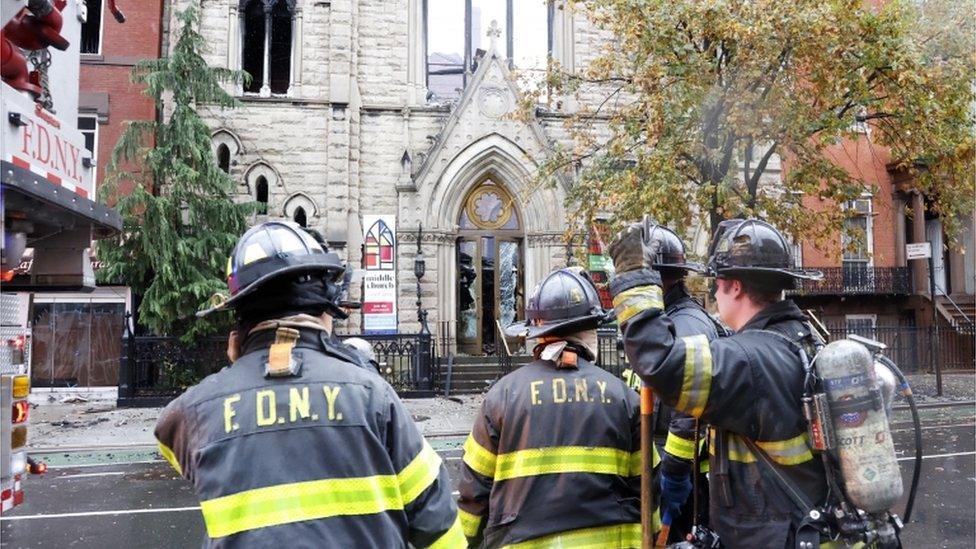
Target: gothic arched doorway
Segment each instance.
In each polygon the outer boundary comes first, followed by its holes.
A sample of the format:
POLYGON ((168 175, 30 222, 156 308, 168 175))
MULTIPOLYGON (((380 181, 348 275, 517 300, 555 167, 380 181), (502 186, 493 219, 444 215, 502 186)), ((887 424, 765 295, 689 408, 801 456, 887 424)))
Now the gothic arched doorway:
POLYGON ((494 354, 502 343, 501 329, 522 318, 524 305, 523 230, 514 199, 505 188, 490 175, 481 179, 467 195, 462 205, 458 223, 459 228, 456 249, 457 256, 458 280, 457 338, 459 351, 468 354, 494 354))

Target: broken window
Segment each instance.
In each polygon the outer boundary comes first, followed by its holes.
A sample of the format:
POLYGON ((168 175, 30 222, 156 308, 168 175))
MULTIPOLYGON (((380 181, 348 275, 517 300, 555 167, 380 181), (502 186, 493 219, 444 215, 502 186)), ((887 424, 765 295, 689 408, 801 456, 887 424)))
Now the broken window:
POLYGON ((529 71, 545 71, 548 56, 552 49, 552 23, 554 8, 552 1, 538 0, 524 0, 518 3, 511 0, 426 0, 424 5, 427 71, 427 86, 432 99, 457 97, 467 82, 467 77, 476 70, 478 60, 490 47, 489 29, 494 33, 497 51, 517 69, 529 71))
POLYGON ((252 0, 247 4, 243 14, 243 20, 242 69, 250 75, 251 79, 244 87, 245 92, 257 93, 261 90, 264 80, 265 34, 265 20, 264 5, 261 0, 252 0))
POLYGON ((87 0, 87 16, 85 21, 81 27, 80 53, 85 54, 92 54, 96 55, 101 53, 102 7, 102 0, 87 0))
POLYGON ((241 68, 251 75, 251 82, 244 87, 244 91, 249 93, 276 94, 287 94, 291 83, 291 73, 293 0, 242 0, 242 39, 241 68))

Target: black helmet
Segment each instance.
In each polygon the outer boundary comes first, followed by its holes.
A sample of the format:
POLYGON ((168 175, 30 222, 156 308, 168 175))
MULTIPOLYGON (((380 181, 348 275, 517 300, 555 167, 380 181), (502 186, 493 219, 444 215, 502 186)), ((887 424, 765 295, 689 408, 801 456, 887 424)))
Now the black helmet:
POLYGON ((505 330, 510 337, 523 336, 529 339, 550 335, 565 335, 598 327, 603 322, 607 315, 602 306, 596 289, 586 272, 578 268, 564 268, 552 272, 535 287, 525 309, 526 321, 513 324, 505 330))
POLYGON ((673 271, 682 271, 679 276, 684 276, 690 271, 705 273, 705 266, 686 260, 684 244, 676 233, 663 225, 648 224, 644 226, 646 242, 653 254, 652 266, 663 274, 673 271))
POLYGON ((719 225, 709 247, 709 260, 708 267, 710 274, 717 277, 726 276, 747 275, 751 278, 757 278, 771 285, 790 287, 795 279, 820 280, 823 276, 821 272, 797 269, 793 267, 791 247, 783 235, 771 225, 763 221, 755 219, 734 219, 722 221, 719 225))
POLYGON ((227 283, 230 294, 230 299, 197 313, 198 317, 237 306, 243 298, 251 294, 266 282, 286 274, 321 273, 330 282, 334 283, 337 278, 342 276, 344 268, 337 254, 327 251, 310 235, 294 222, 286 221, 269 221, 251 228, 239 239, 228 260, 227 273, 227 283))

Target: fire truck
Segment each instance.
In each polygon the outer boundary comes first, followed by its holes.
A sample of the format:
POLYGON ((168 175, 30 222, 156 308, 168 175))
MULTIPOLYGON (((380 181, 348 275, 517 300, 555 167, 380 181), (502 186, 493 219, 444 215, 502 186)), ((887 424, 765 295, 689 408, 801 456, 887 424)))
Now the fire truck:
MULTIPOLYGON (((27 455, 30 379, 31 332, 30 325, 33 292, 92 291, 96 284, 89 254, 93 240, 119 234, 122 224, 119 213, 95 201, 93 170, 95 163, 77 126, 79 86, 81 26, 88 14, 84 0, 0 0, 0 78, 0 115, 0 191, 2 238, 0 249, 0 514, 24 501, 22 482, 27 472, 42 472, 43 464, 35 464, 27 455), (29 257, 30 270, 20 266, 29 257)), ((109 9, 120 23, 125 19, 110 0, 109 9)))

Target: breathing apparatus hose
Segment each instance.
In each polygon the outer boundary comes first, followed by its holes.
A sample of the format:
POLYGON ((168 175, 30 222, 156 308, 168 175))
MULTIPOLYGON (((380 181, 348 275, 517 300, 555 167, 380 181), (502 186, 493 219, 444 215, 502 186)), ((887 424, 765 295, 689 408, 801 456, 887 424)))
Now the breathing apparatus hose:
POLYGON ((879 353, 876 358, 894 373, 900 384, 899 392, 906 398, 911 412, 914 432, 915 452, 913 475, 904 513, 903 521, 906 525, 910 520, 919 481, 923 457, 922 440, 920 420, 916 403, 910 386, 905 376, 895 363, 885 356, 879 353))

